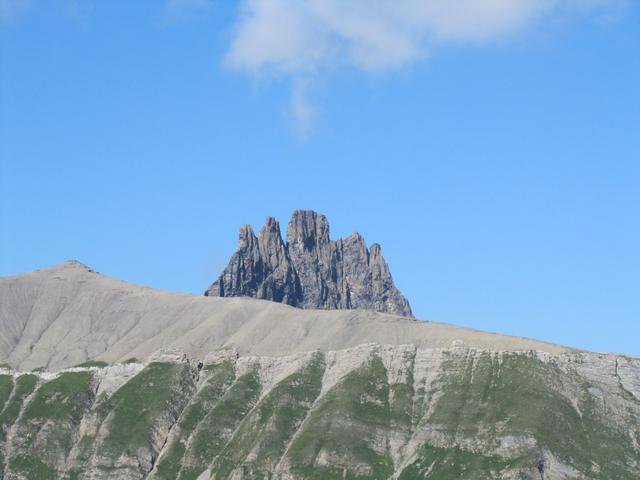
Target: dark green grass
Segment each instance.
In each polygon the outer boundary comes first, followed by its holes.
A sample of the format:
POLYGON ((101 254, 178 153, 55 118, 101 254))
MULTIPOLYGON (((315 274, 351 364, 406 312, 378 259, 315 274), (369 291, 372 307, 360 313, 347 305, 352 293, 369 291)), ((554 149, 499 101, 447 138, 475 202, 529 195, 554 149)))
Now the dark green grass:
POLYGON ((50 420, 60 420, 69 421, 75 424, 79 423, 86 408, 91 402, 93 395, 90 386, 93 376, 92 372, 67 372, 41 385, 30 402, 25 409, 22 419, 25 423, 35 419, 50 420))
POLYGON ((9 375, 0 375, 0 410, 1 412, 10 396, 14 386, 13 376, 9 375))
POLYGON ((185 364, 159 363, 151 363, 137 375, 126 383, 109 398, 98 407, 98 414, 103 418, 108 418, 108 433, 101 447, 104 453, 115 459, 121 454, 134 455, 139 447, 148 447, 154 424, 161 415, 166 414, 174 400, 181 395, 180 377, 184 375, 189 367, 185 364))
POLYGON ((92 367, 96 367, 103 368, 109 366, 108 362, 94 360, 90 360, 77 365, 75 366, 78 367, 83 367, 87 368, 92 367))

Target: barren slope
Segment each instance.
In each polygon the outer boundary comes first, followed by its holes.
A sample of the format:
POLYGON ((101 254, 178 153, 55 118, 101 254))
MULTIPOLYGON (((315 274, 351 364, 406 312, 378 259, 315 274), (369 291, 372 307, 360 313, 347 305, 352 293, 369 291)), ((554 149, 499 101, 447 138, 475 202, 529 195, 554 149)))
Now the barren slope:
POLYGON ((445 348, 463 344, 469 347, 490 350, 538 350, 556 354, 568 351, 564 347, 527 339, 480 332, 444 324, 410 320, 400 317, 366 311, 350 310, 334 311, 302 310, 272 302, 243 298, 216 298, 171 293, 124 283, 96 273, 78 262, 71 261, 45 269, 17 276, 0 278, 0 361, 20 369, 44 368, 51 370, 72 366, 90 359, 100 359, 110 362, 134 357, 144 359, 160 348, 177 347, 193 358, 203 358, 207 353, 222 348, 234 347, 243 355, 251 354, 276 356, 319 349, 323 351, 343 349, 370 342, 384 344, 412 344, 420 348, 445 348))

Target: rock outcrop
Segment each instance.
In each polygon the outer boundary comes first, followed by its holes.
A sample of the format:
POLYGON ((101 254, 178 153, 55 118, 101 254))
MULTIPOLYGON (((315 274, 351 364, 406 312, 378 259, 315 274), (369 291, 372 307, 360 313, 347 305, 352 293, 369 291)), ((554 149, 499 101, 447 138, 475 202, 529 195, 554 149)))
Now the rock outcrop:
POLYGON ((257 238, 248 224, 240 229, 238 249, 221 275, 204 294, 208 296, 233 297, 243 296, 269 300, 307 309, 365 309, 411 317, 412 313, 408 301, 394 285, 388 266, 382 255, 380 245, 374 243, 369 250, 363 237, 357 232, 346 238, 332 241, 329 234, 329 225, 325 216, 312 211, 299 210, 294 212, 287 228, 286 244, 282 239, 278 222, 273 218, 269 218, 257 238))

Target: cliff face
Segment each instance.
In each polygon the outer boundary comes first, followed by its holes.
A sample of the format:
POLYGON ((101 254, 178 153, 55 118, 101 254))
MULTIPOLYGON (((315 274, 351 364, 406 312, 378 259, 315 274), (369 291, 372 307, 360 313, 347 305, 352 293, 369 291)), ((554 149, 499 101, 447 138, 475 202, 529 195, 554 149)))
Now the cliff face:
POLYGON ((412 313, 408 302, 395 286, 379 245, 374 243, 369 250, 362 236, 356 233, 344 239, 330 240, 329 226, 325 216, 312 211, 294 211, 287 229, 286 244, 282 239, 278 223, 275 219, 269 218, 257 238, 249 225, 241 229, 237 252, 233 256, 224 271, 204 295, 227 297, 244 296, 275 301, 302 308, 319 309, 365 309, 411 317, 412 313))
POLYGON ((86 366, 57 372, 17 372, 0 368, 0 478, 19 480, 45 479, 200 480, 227 479, 370 479, 553 480, 640 479, 640 360, 621 356, 577 352, 554 355, 535 351, 493 351, 463 348, 419 349, 414 346, 368 344, 345 350, 301 353, 284 357, 240 356, 231 349, 214 351, 201 361, 188 359, 178 351, 158 353, 146 363, 86 366))

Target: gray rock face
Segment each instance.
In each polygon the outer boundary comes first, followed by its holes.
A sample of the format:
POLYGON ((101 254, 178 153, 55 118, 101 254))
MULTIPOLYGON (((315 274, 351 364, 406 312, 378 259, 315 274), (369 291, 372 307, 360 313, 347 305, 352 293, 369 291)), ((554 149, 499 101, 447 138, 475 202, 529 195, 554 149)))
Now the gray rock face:
POLYGON ((294 304, 301 295, 300 285, 294 269, 289 258, 286 246, 282 240, 278 223, 270 217, 256 238, 250 225, 243 226, 240 231, 238 246, 238 250, 232 257, 229 264, 216 283, 212 285, 205 295, 212 296, 229 297, 244 296, 267 299, 283 303, 294 304))
POLYGON ((293 214, 287 229, 286 244, 282 239, 278 223, 274 218, 269 218, 257 238, 248 224, 241 228, 237 251, 217 281, 205 292, 205 296, 235 297, 242 296, 270 300, 308 309, 365 309, 411 317, 412 313, 408 302, 394 285, 388 266, 382 255, 380 245, 374 243, 369 250, 362 236, 356 232, 347 238, 331 241, 329 233, 329 225, 325 216, 312 211, 296 210, 293 214))

